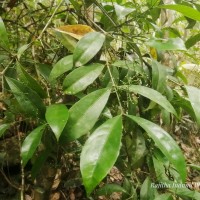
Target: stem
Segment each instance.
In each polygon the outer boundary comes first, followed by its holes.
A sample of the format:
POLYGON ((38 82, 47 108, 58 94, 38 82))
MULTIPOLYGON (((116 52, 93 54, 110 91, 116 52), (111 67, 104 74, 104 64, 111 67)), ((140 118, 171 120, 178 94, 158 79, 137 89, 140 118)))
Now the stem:
POLYGON ((116 94, 119 105, 120 106, 121 114, 123 114, 123 110, 122 103, 121 103, 119 95, 117 90, 117 86, 112 75, 109 65, 107 57, 106 59, 106 65, 111 79, 113 87, 114 87, 114 90, 116 94))
MULTIPOLYGON (((25 185, 25 178, 24 169, 22 161, 22 158, 20 163, 21 165, 21 188, 20 186, 21 190, 20 195, 20 200, 24 200, 25 185)), ((16 127, 17 131, 18 139, 20 150, 21 148, 21 137, 20 133, 19 126, 16 127)))
POLYGON ((57 7, 55 9, 52 15, 48 21, 44 28, 40 34, 37 39, 40 40, 43 34, 49 25, 52 19, 61 5, 62 4, 64 0, 61 0, 57 7))

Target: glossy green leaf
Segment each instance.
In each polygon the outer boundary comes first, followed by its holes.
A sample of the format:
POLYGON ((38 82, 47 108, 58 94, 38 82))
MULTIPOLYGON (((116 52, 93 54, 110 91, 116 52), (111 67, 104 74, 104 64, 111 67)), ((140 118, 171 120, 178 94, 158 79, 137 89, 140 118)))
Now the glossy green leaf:
POLYGON ((200 105, 199 107, 200 103, 200 89, 197 88, 192 86, 185 86, 188 94, 189 100, 194 111, 196 118, 198 124, 200 125, 200 105))
POLYGON ((172 195, 170 193, 166 193, 164 194, 159 195, 154 199, 157 200, 173 200, 172 195))
POLYGON ((66 77, 63 83, 63 89, 65 93, 70 94, 75 94, 85 89, 86 89, 87 86, 93 83, 96 78, 100 75, 104 67, 104 65, 96 63, 97 64, 92 64, 87 66, 83 66, 78 68, 74 70, 69 74, 66 77))
POLYGON ((192 36, 185 42, 185 43, 186 48, 188 49, 193 46, 198 42, 200 41, 200 33, 197 34, 192 36))
POLYGON ((10 124, 4 124, 0 125, 0 138, 10 126, 10 124))
POLYGON ((186 49, 184 41, 180 38, 171 38, 169 39, 153 38, 149 40, 145 43, 151 47, 157 48, 156 49, 161 51, 168 50, 186 50, 186 49))
POLYGON ((134 121, 144 129, 147 133, 153 140, 157 146, 168 159, 174 166, 177 171, 180 175, 181 178, 183 182, 185 182, 186 176, 186 165, 184 157, 181 150, 177 144, 174 140, 167 132, 157 125, 145 119, 139 117, 128 115, 128 117, 134 121))
POLYGON ((134 8, 131 8, 119 5, 120 4, 114 4, 115 11, 118 18, 118 20, 122 20, 123 19, 129 14, 135 10, 134 8))
POLYGON ((53 67, 53 68, 49 76, 50 81, 57 79, 57 78, 66 72, 72 69, 73 65, 73 57, 74 56, 71 55, 67 56, 58 61, 53 67))
POLYGON ((153 89, 157 90, 158 92, 163 93, 166 87, 166 75, 167 77, 166 69, 163 65, 156 61, 153 61, 152 64, 152 85, 153 89))
POLYGON ((171 5, 167 4, 169 5, 160 5, 159 8, 170 9, 170 10, 174 10, 181 13, 182 14, 187 17, 197 21, 200 21, 200 12, 197 10, 191 7, 184 5, 177 4, 175 5, 171 5))
POLYGON ((3 21, 1 17, 0 18, 0 46, 1 46, 6 49, 8 50, 9 48, 8 49, 9 45, 9 41, 6 29, 3 21))
POLYGON ((119 154, 121 144, 122 130, 122 120, 121 116, 118 116, 108 120, 103 124, 95 130, 86 142, 82 150, 80 160, 80 167, 84 185, 88 196, 93 190, 108 173, 113 166, 119 154))
POLYGON ((105 89, 101 89, 91 93, 81 99, 76 103, 69 109, 69 117, 68 122, 62 134, 60 139, 61 143, 69 141, 72 141, 82 136, 83 135, 88 133, 97 121, 107 102, 110 94, 110 90, 107 88, 105 89))
POLYGON ((71 36, 62 31, 55 29, 53 31, 56 37, 62 44, 62 45, 70 51, 73 52, 77 43, 77 40, 71 36))
POLYGON ((25 85, 33 90, 42 98, 48 97, 46 93, 41 86, 32 76, 28 74, 22 66, 18 63, 17 66, 17 73, 20 81, 25 85))
POLYGON ((6 80, 11 90, 19 104, 24 113, 30 116, 35 117, 39 117, 37 116, 43 117, 45 112, 45 107, 42 100, 37 93, 28 87, 24 85, 20 82, 14 79, 10 78, 7 77, 6 80))
POLYGON ((138 93, 139 94, 155 102, 159 105, 166 109, 167 111, 173 113, 176 117, 177 115, 177 114, 175 110, 168 100, 167 100, 165 96, 164 96, 160 93, 155 90, 152 89, 144 86, 136 85, 132 85, 128 86, 124 86, 120 87, 120 88, 128 90, 130 92, 138 93))
POLYGON ((57 140, 59 140, 61 134, 67 122, 69 115, 67 107, 63 104, 56 104, 52 105, 51 104, 48 108, 47 106, 46 115, 45 113, 46 120, 49 125, 54 133, 57 140))
POLYGON ((85 64, 89 61, 98 53, 102 46, 105 40, 105 36, 102 34, 98 32, 92 32, 87 34, 82 38, 80 40, 77 44, 74 51, 73 58, 74 63, 76 67, 77 67, 81 66, 85 64))
POLYGON ((127 192, 124 188, 117 184, 107 184, 97 190, 96 193, 97 196, 101 196, 106 195, 104 196, 110 195, 115 192, 127 193, 127 192))
POLYGON ((40 126, 35 129, 27 136, 22 144, 21 151, 22 163, 24 167, 27 163, 32 157, 37 148, 40 143, 44 129, 45 129, 46 125, 42 125, 40 126))
POLYGON ((151 186, 151 182, 148 176, 143 183, 141 187, 140 194, 140 200, 154 200, 155 198, 154 199, 154 195, 153 191, 154 192, 152 187, 151 186))

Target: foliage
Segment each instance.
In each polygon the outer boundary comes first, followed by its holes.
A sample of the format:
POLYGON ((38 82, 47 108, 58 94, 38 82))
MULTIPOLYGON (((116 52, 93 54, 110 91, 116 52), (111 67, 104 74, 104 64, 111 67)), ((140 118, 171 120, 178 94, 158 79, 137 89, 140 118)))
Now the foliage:
POLYGON ((172 184, 171 179, 178 184, 185 184, 187 175, 187 165, 182 151, 174 137, 174 124, 178 124, 186 113, 200 125, 200 113, 199 109, 200 97, 200 89, 193 86, 186 85, 186 79, 179 69, 179 63, 185 61, 183 55, 193 62, 198 65, 200 61, 193 54, 198 45, 199 39, 198 31, 200 14, 200 4, 186 1, 177 1, 172 5, 165 5, 164 1, 153 0, 139 1, 117 0, 103 0, 77 1, 70 0, 66 1, 34 1, 19 1, 19 3, 7 4, 1 11, 0 27, 1 77, 2 102, 6 107, 5 115, 0 126, 0 136, 6 136, 8 129, 15 130, 23 121, 32 128, 23 132, 24 137, 20 138, 21 148, 22 171, 29 162, 32 167, 32 178, 37 179, 42 168, 52 157, 54 161, 54 168, 65 169, 65 173, 70 173, 63 166, 68 165, 68 160, 63 159, 69 154, 73 154, 80 162, 81 183, 85 188, 87 196, 94 199, 98 196, 111 194, 113 192, 121 192, 121 199, 171 199, 176 196, 185 199, 200 199, 200 193, 191 191, 185 187, 177 190, 170 188, 153 188, 152 184, 160 182, 172 184), (113 166, 117 167, 124 177, 120 185, 106 183, 105 178, 113 166), (187 38, 181 37, 187 26, 187 38), (140 174, 139 169, 146 173, 140 174), (176 18, 171 19, 172 15, 176 18))

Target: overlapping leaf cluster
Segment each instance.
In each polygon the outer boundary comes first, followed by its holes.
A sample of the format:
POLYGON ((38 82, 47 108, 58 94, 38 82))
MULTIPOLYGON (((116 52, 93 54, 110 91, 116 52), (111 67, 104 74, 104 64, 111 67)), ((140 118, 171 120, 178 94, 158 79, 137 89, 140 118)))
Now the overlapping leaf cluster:
MULTIPOLYGON (((53 37, 56 42, 52 45, 52 52, 57 59, 49 65, 33 60, 37 73, 33 72, 25 66, 23 58, 30 48, 38 48, 38 43, 42 38, 41 34, 38 38, 18 49, 11 66, 5 67, 2 74, 2 91, 5 95, 9 93, 14 105, 18 110, 12 111, 12 103, 7 105, 13 115, 34 121, 34 128, 29 132, 25 133, 25 137, 21 145, 22 168, 37 154, 39 159, 32 161, 33 168, 32 177, 36 176, 42 165, 51 154, 55 153, 54 145, 59 149, 60 157, 66 153, 65 149, 72 144, 81 144, 79 165, 83 183, 88 197, 97 194, 106 195, 116 191, 122 193, 121 198, 146 199, 153 200, 170 199, 174 196, 198 200, 200 196, 198 192, 183 188, 165 188, 164 192, 151 186, 156 182, 162 182, 173 184, 166 171, 171 175, 176 183, 185 183, 187 176, 186 162, 182 151, 173 136, 172 121, 177 122, 181 120, 182 116, 186 113, 200 125, 200 90, 192 86, 186 85, 177 72, 176 65, 172 68, 165 66, 162 55, 166 53, 172 54, 177 51, 184 51, 189 55, 187 49, 196 44, 199 40, 198 34, 192 36, 184 42, 177 30, 169 27, 169 37, 165 36, 166 27, 158 26, 161 9, 168 9, 176 11, 183 15, 187 21, 192 20, 198 23, 200 16, 199 5, 185 2, 182 4, 164 5, 162 1, 145 1, 145 6, 149 8, 144 11, 143 4, 124 0, 118 1, 87 1, 78 2, 68 0, 65 6, 72 12, 70 17, 76 16, 80 18, 80 11, 84 8, 86 13, 92 6, 93 18, 87 18, 86 14, 81 14, 82 19, 72 26, 63 26, 55 28, 49 32, 49 38, 53 37), (107 175, 114 165, 125 175, 121 185, 107 184, 105 180, 102 188, 97 187, 107 175), (66 54, 60 57, 53 50, 54 45, 59 45, 58 49, 65 47, 66 54), (135 172, 139 168, 146 171, 141 179, 135 172), (155 37, 149 38, 149 32, 154 32, 155 37), (39 149, 44 148, 47 154, 43 155, 39 149), (146 48, 153 48, 154 55, 146 48), (89 25, 76 25, 84 22, 89 25), (14 68, 14 73, 7 72, 14 68), (39 162, 40 157, 44 162, 39 162), (138 179, 138 183, 133 182, 138 179)), ((13 50, 4 23, 1 18, 0 25, 0 47, 9 55, 13 56, 13 50)), ((16 122, 5 117, 0 129, 0 136, 4 135, 8 129, 13 127, 16 122)), ((55 17, 53 12, 51 18, 55 17)))

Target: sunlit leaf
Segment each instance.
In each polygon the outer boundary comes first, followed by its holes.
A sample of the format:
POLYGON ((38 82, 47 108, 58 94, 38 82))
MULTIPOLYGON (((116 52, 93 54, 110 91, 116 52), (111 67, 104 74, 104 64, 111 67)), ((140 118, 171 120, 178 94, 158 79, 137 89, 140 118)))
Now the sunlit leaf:
POLYGON ((73 57, 74 56, 71 55, 67 56, 58 61, 53 67, 53 68, 49 76, 50 81, 57 79, 57 78, 66 72, 72 69, 73 65, 73 57))
POLYGON ((4 124, 0 125, 0 138, 10 126, 10 124, 4 124))
POLYGON ((181 13, 182 14, 187 17, 197 21, 200 21, 200 12, 197 10, 191 7, 184 5, 177 4, 175 5, 171 5, 167 4, 169 5, 160 5, 159 8, 170 9, 170 10, 174 10, 181 13))
POLYGON ((168 50, 186 50, 186 48, 184 42, 181 38, 170 38, 170 39, 153 38, 151 39, 150 39, 145 43, 151 47, 157 48, 156 49, 161 51, 168 50))
POLYGON ((186 165, 185 160, 183 154, 181 150, 177 144, 171 136, 164 130, 159 126, 145 119, 139 117, 128 115, 127 116, 134 121, 139 125, 146 131, 150 138, 152 138, 156 145, 168 159, 174 166, 177 171, 180 175, 181 178, 184 184, 186 177, 186 165))
POLYGON ((78 40, 79 40, 86 34, 90 32, 95 32, 90 26, 79 24, 75 25, 69 25, 61 26, 55 29, 57 31, 64 33, 73 37, 78 40))
POLYGON ((51 128, 54 133, 57 140, 59 140, 61 134, 67 122, 69 115, 67 107, 63 104, 55 104, 48 106, 45 115, 47 122, 51 128))
POLYGON ((94 81, 101 73, 104 67, 104 65, 96 63, 87 66, 83 66, 74 70, 69 74, 66 77, 63 83, 63 88, 65 93, 70 94, 75 94, 83 90, 89 85, 94 82, 94 81))
POLYGON ((69 109, 69 118, 66 126, 61 136, 60 141, 62 143, 75 140, 83 135, 88 133, 97 121, 106 104, 110 94, 110 90, 106 88, 107 89, 101 89, 91 93, 81 99, 76 103, 69 109))
POLYGON ((192 86, 185 86, 188 94, 189 100, 194 111, 196 118, 198 124, 200 125, 200 105, 199 107, 200 103, 200 89, 197 88, 192 86))
POLYGON ((130 92, 138 93, 139 94, 155 102, 159 105, 166 109, 167 111, 173 113, 176 117, 177 115, 177 114, 175 110, 168 100, 167 100, 165 96, 164 96, 160 93, 157 91, 147 87, 138 85, 132 85, 128 86, 121 86, 120 88, 127 90, 130 92))
POLYGON ((121 116, 118 116, 108 120, 103 124, 95 130, 86 142, 81 153, 80 167, 84 185, 86 189, 88 196, 92 191, 108 173, 114 164, 119 154, 120 147, 121 143, 122 131, 122 121, 121 116))
POLYGON ((35 129, 27 136, 22 144, 21 151, 22 163, 24 167, 27 163, 32 157, 37 148, 40 143, 44 129, 45 129, 46 125, 42 125, 40 126, 35 129))
POLYGON ((76 67, 77 67, 81 66, 85 64, 89 61, 98 53, 102 46, 104 42, 105 38, 105 37, 102 33, 96 32, 93 32, 86 34, 77 44, 74 51, 73 58, 74 63, 76 67))

